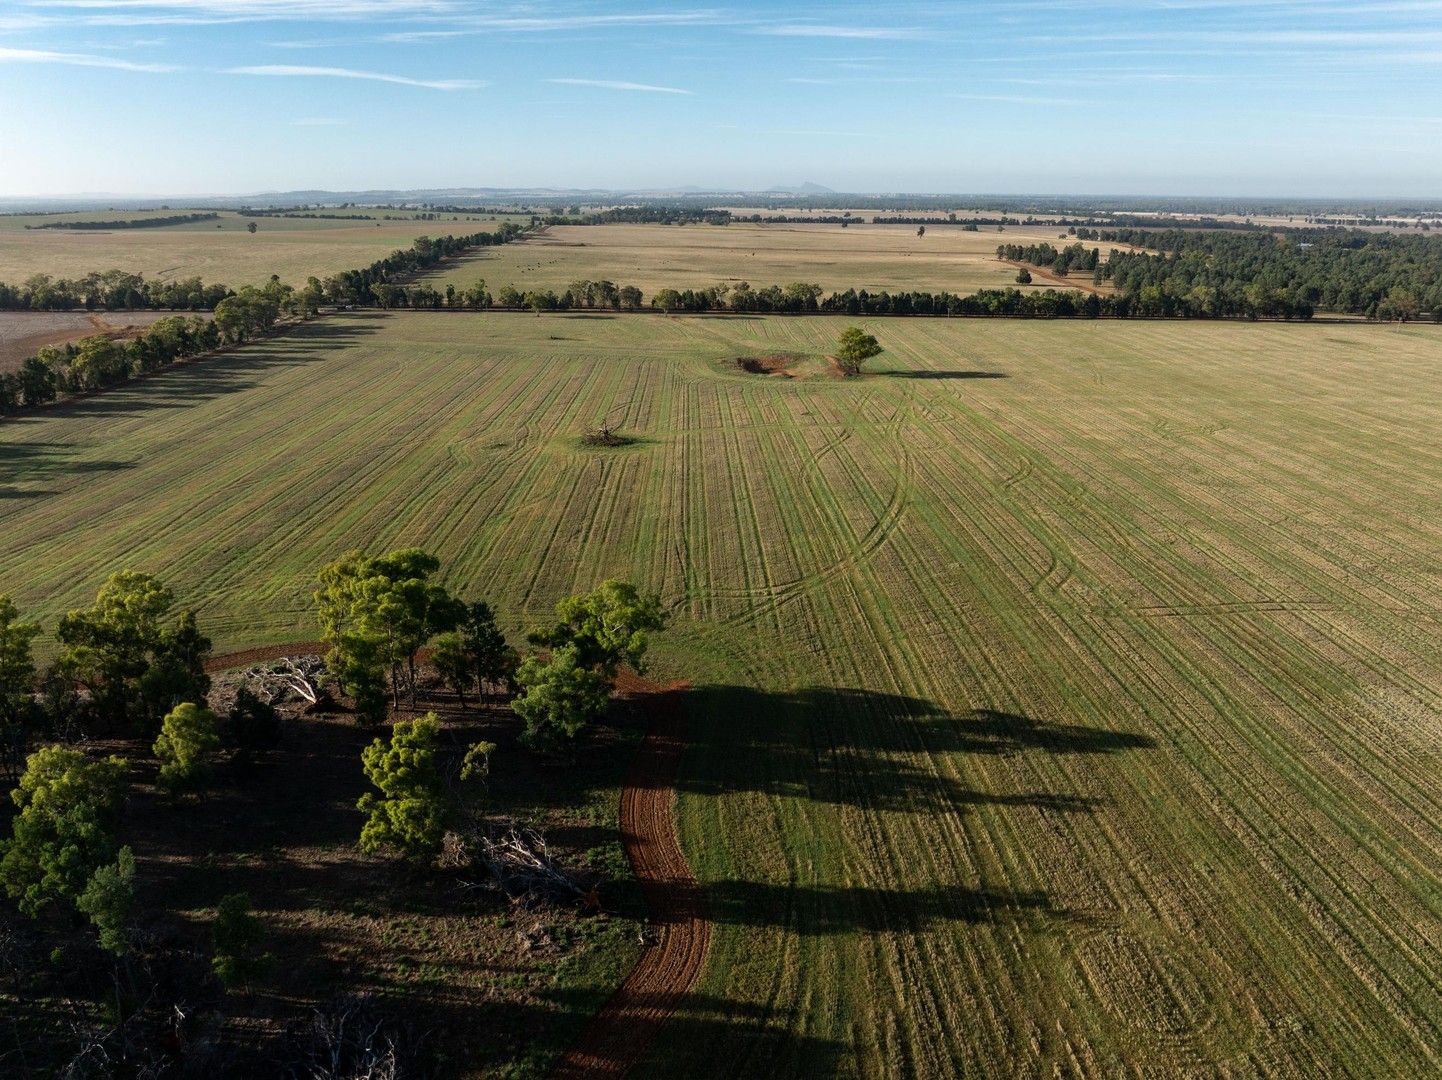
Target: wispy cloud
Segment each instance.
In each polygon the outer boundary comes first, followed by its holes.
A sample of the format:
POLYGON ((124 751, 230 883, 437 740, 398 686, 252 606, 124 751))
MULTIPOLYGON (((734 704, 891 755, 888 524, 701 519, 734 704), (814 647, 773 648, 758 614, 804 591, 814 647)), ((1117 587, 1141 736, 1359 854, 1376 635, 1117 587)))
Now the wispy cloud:
POLYGON ((1013 95, 958 93, 953 93, 946 96, 954 99, 992 102, 1034 106, 1061 106, 1065 107, 1100 106, 1100 102, 1089 100, 1061 97, 1044 97, 1013 95))
POLYGON ((22 30, 71 27, 216 26, 267 21, 322 21, 387 20, 403 17, 444 18, 460 10, 455 0, 24 0, 29 9, 25 14, 0 16, 0 29, 22 30))
POLYGON ((316 117, 307 117, 305 118, 298 118, 291 121, 291 126, 308 127, 346 126, 350 121, 338 118, 316 117))
POLYGON ((534 33, 592 29, 711 25, 728 20, 726 14, 716 9, 696 9, 692 10, 661 12, 636 12, 620 14, 572 14, 513 16, 471 16, 448 20, 450 28, 440 29, 399 31, 383 35, 380 40, 399 43, 410 43, 480 34, 489 32, 534 33))
POLYGON ((920 38, 924 31, 914 28, 878 27, 865 27, 796 23, 757 28, 752 33, 771 36, 846 39, 905 40, 920 38))
POLYGON ((319 77, 364 80, 447 91, 475 89, 488 85, 485 81, 458 79, 434 80, 420 79, 390 74, 335 67, 295 65, 253 65, 226 69, 226 73, 231 74, 282 77, 319 77))
POLYGON ((175 66, 166 64, 133 62, 105 56, 76 53, 5 47, 0 47, 0 63, 23 63, 50 64, 102 68, 145 73, 160 73, 178 70, 175 66))
POLYGON ((679 88, 626 81, 576 78, 549 78, 547 82, 555 84, 591 87, 622 91, 657 93, 680 95, 694 95, 693 91, 679 88))
POLYGON ((27 0, 30 7, 92 11, 168 12, 228 18, 267 18, 312 19, 366 17, 386 17, 404 14, 453 14, 459 10, 454 0, 27 0))

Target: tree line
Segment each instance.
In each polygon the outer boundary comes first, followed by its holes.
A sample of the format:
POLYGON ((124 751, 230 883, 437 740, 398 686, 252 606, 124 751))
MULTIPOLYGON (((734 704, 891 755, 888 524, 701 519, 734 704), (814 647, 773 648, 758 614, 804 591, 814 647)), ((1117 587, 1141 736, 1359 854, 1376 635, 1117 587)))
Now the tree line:
MULTIPOLYGON (((385 279, 424 272, 442 260, 485 244, 507 242, 521 230, 508 222, 496 234, 480 233, 468 237, 418 238, 413 245, 358 271, 345 271, 324 281, 313 276, 298 290, 274 277, 263 287, 245 286, 237 291, 218 286, 202 287, 198 278, 189 282, 151 283, 119 271, 90 275, 80 283, 87 308, 139 310, 154 306, 157 299, 191 297, 192 304, 175 305, 190 310, 213 309, 214 319, 174 316, 159 320, 126 342, 101 333, 62 345, 42 347, 14 372, 0 372, 0 417, 52 403, 62 397, 109 388, 225 345, 241 344, 271 330, 282 317, 313 318, 323 303, 393 305, 406 291, 385 279)), ((28 281, 16 304, 20 309, 65 310, 73 305, 75 282, 58 282, 39 276, 28 281)), ((478 293, 461 293, 472 307, 489 307, 491 302, 482 285, 478 293)), ((14 297, 0 283, 0 307, 14 297)), ((424 299, 424 286, 416 295, 424 299)))
POLYGON ((60 229, 65 230, 114 230, 164 227, 218 219, 220 215, 214 212, 197 212, 158 217, 110 220, 57 221, 38 224, 28 224, 24 227, 28 230, 60 229))
POLYGON ((1224 311, 1151 289, 1136 295, 1098 295, 1077 290, 1023 291, 1013 288, 959 295, 946 291, 870 291, 851 288, 826 294, 819 284, 800 282, 756 288, 745 282, 680 289, 668 287, 657 291, 646 306, 641 290, 608 282, 578 282, 561 291, 547 288, 522 291, 509 284, 491 295, 481 280, 467 289, 448 285, 444 293, 425 283, 412 286, 386 286, 376 291, 380 307, 420 310, 530 310, 538 313, 596 309, 633 312, 648 308, 665 313, 744 313, 1043 318, 1221 317, 1309 319, 1314 311, 1309 305, 1296 303, 1283 291, 1248 290, 1233 310, 1224 311))

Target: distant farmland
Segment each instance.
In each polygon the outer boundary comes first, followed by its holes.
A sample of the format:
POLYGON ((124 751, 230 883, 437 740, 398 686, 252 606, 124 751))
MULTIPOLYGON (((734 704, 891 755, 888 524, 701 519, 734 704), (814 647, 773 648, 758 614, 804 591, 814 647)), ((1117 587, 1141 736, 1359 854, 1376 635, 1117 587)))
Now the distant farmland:
POLYGON ((315 566, 349 548, 426 544, 444 559, 455 584, 532 623, 559 597, 616 574, 660 591, 675 620, 658 645, 657 676, 694 682, 679 807, 681 835, 716 926, 703 979, 651 1054, 655 1074, 1429 1076, 1442 1068, 1442 652, 1442 522, 1439 518, 1442 328, 873 320, 886 352, 855 382, 815 374, 846 320, 577 316, 344 316, 34 417, 0 421, 0 587, 49 626, 120 566, 160 571, 224 648, 312 636, 308 595, 315 566), (617 450, 584 449, 577 436, 609 413, 635 441, 617 450), (737 359, 781 356, 810 378, 746 374, 737 359))
MULTIPOLYGON (((219 220, 156 228, 87 231, 25 229, 24 225, 75 219, 141 218, 147 214, 133 211, 89 211, 72 215, 34 215, 0 216, 0 281, 16 284, 39 272, 54 277, 81 277, 90 272, 118 269, 162 280, 194 277, 235 286, 264 283, 275 273, 288 283, 301 286, 310 275, 322 276, 361 266, 410 244, 418 236, 469 233, 495 227, 490 215, 443 215, 436 221, 417 220, 410 211, 347 209, 313 213, 370 214, 367 220, 249 216, 222 211, 219 220), (251 220, 258 226, 255 235, 247 230, 251 220), (396 220, 383 220, 390 213, 396 220)), ((151 216, 185 212, 156 210, 151 216)))
MULTIPOLYGON (((432 285, 466 287, 483 277, 493 292, 505 285, 563 290, 574 281, 607 279, 641 288, 648 299, 661 287, 692 288, 745 281, 755 287, 799 281, 819 284, 826 292, 854 287, 872 290, 925 289, 958 293, 1014 286, 1017 267, 996 260, 998 243, 1064 245, 1065 228, 1008 226, 1000 234, 993 225, 975 233, 939 223, 928 227, 924 237, 917 237, 917 226, 855 224, 844 229, 839 225, 642 225, 554 226, 522 243, 492 250, 451 264, 428 279, 432 285)), ((1041 274, 1029 288, 1052 287, 1041 274)), ((1090 286, 1090 273, 1077 277, 1076 286, 1090 286)))

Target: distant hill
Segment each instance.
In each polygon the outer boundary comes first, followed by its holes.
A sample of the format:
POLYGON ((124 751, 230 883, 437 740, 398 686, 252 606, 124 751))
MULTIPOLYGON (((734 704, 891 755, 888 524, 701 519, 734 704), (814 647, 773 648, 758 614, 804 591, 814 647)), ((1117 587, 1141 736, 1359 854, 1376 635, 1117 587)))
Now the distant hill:
POLYGON ((837 193, 832 189, 810 181, 806 181, 796 186, 776 186, 768 189, 763 193, 770 194, 815 195, 832 195, 837 193))

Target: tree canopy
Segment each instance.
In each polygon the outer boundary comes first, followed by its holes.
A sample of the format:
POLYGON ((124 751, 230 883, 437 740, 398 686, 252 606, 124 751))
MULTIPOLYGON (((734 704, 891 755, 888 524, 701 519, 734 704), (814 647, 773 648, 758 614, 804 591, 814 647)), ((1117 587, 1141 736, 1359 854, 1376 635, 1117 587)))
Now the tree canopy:
POLYGON ((862 362, 879 354, 883 350, 876 338, 857 327, 849 327, 841 334, 836 354, 837 363, 844 375, 853 376, 860 374, 862 362))
POLYGON ((368 853, 387 847, 412 858, 426 858, 439 852, 446 828, 455 808, 438 766, 439 721, 433 712, 416 719, 397 721, 388 741, 377 737, 361 755, 366 777, 379 792, 364 793, 356 806, 368 815, 361 834, 360 847, 368 853))

